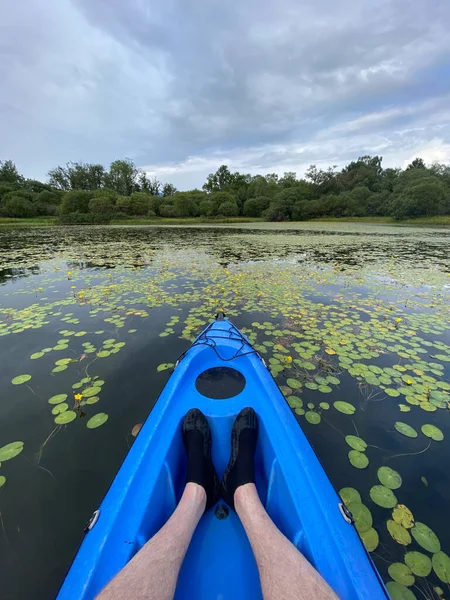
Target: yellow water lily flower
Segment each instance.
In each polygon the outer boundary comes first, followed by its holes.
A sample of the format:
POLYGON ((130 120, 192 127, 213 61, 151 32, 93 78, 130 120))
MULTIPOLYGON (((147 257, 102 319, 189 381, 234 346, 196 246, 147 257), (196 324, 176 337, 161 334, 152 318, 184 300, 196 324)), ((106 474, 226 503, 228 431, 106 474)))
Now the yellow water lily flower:
POLYGON ((402 318, 401 317, 397 317, 396 320, 397 324, 398 323, 402 321, 402 318))
POLYGON ((80 401, 82 399, 83 395, 79 393, 74 395, 74 399, 77 401, 80 401))

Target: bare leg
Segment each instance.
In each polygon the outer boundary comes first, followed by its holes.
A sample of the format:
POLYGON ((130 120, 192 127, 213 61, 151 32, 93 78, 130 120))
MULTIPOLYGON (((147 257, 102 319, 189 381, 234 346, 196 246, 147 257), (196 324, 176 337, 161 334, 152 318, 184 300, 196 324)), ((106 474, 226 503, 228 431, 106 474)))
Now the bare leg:
POLYGON ((179 571, 194 531, 205 509, 206 501, 206 492, 201 486, 195 483, 189 482, 186 486, 180 502, 171 517, 155 536, 148 541, 145 545, 116 576, 97 597, 97 600, 121 600, 128 598, 135 600, 172 600, 175 592, 179 571))
POLYGON ((319 574, 306 559, 284 535, 276 527, 263 507, 254 484, 248 483, 237 488, 234 495, 234 501, 236 510, 248 536, 258 567, 264 600, 297 600, 301 599, 316 600, 338 600, 337 596, 319 574))

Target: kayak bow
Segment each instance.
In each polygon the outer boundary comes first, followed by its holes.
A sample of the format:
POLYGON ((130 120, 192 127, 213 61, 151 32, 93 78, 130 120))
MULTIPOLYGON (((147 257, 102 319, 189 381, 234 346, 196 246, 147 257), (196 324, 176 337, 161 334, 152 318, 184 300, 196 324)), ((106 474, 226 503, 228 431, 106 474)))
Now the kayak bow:
MULTIPOLYGON (((207 417, 212 431, 214 464, 220 477, 229 460, 231 429, 236 416, 243 407, 252 406, 259 416, 259 437, 255 461, 258 492, 271 518, 288 539, 302 552, 343 600, 384 600, 388 597, 383 584, 354 527, 314 452, 260 355, 230 321, 220 317, 205 329, 179 361, 94 517, 59 593, 58 600, 91 600, 161 527, 172 514, 183 491, 185 474, 185 457, 181 434, 181 422, 189 408, 198 407, 207 417)), ((180 572, 175 598, 239 600, 262 598, 257 569, 248 540, 236 514, 220 501, 216 507, 204 514, 195 532, 180 572)))

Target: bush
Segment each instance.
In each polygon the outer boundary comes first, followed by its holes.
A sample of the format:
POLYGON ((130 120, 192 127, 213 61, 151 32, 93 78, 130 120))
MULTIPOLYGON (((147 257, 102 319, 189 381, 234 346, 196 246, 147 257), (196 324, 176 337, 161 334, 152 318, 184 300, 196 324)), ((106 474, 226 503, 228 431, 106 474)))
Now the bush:
POLYGON ((154 210, 150 209, 147 214, 147 217, 150 218, 157 218, 157 216, 154 210))
POLYGON ((270 198, 262 196, 261 197, 253 198, 248 199, 244 204, 243 211, 243 215, 249 217, 260 217, 265 210, 269 207, 270 203, 270 198))
POLYGON ((73 212, 75 213, 65 213, 60 215, 59 221, 61 224, 70 225, 108 224, 112 218, 117 218, 117 215, 105 214, 96 214, 73 212))
POLYGON ((218 214, 222 215, 226 217, 230 217, 237 216, 239 213, 238 207, 236 203, 227 201, 227 202, 222 203, 219 207, 218 212, 218 214))
POLYGON ((93 214, 101 215, 102 214, 107 214, 109 215, 115 212, 115 205, 112 199, 108 196, 100 196, 92 198, 89 202, 89 212, 93 214))
POLYGON ((80 190, 74 190, 64 194, 60 210, 61 214, 80 213, 88 213, 90 200, 93 198, 93 194, 91 192, 80 190))
POLYGON ((165 204, 160 207, 160 216, 165 218, 169 218, 176 217, 177 215, 176 210, 174 206, 169 204, 165 204))
POLYGON ((212 216, 214 213, 214 203, 208 200, 205 200, 200 203, 199 208, 199 212, 200 216, 212 216))
POLYGON ((291 215, 290 209, 284 202, 280 202, 274 201, 263 213, 263 217, 268 221, 286 221, 290 219, 291 215))
POLYGON ((2 216, 14 218, 30 218, 38 215, 35 207, 32 202, 22 197, 18 196, 11 196, 8 194, 9 197, 2 202, 1 212, 2 216))
POLYGON ((150 202, 151 196, 145 193, 141 192, 136 192, 128 196, 119 196, 116 203, 116 207, 118 211, 123 212, 131 216, 142 216, 146 215, 150 207, 150 202))

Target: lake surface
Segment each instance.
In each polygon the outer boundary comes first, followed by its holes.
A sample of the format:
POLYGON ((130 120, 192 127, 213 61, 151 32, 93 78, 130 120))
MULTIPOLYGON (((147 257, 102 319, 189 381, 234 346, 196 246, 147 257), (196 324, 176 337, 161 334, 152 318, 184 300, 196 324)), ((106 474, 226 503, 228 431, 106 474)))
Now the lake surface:
POLYGON ((219 309, 247 334, 265 358, 334 485, 354 512, 360 533, 385 581, 398 580, 390 589, 396 599, 406 584, 415 598, 449 598, 450 524, 447 516, 450 497, 450 231, 370 225, 309 223, 187 227, 111 227, 0 229, 0 542, 1 600, 47 600, 55 596, 81 540, 83 527, 102 499, 134 439, 131 429, 146 419, 169 375, 166 365, 174 362, 219 309))

